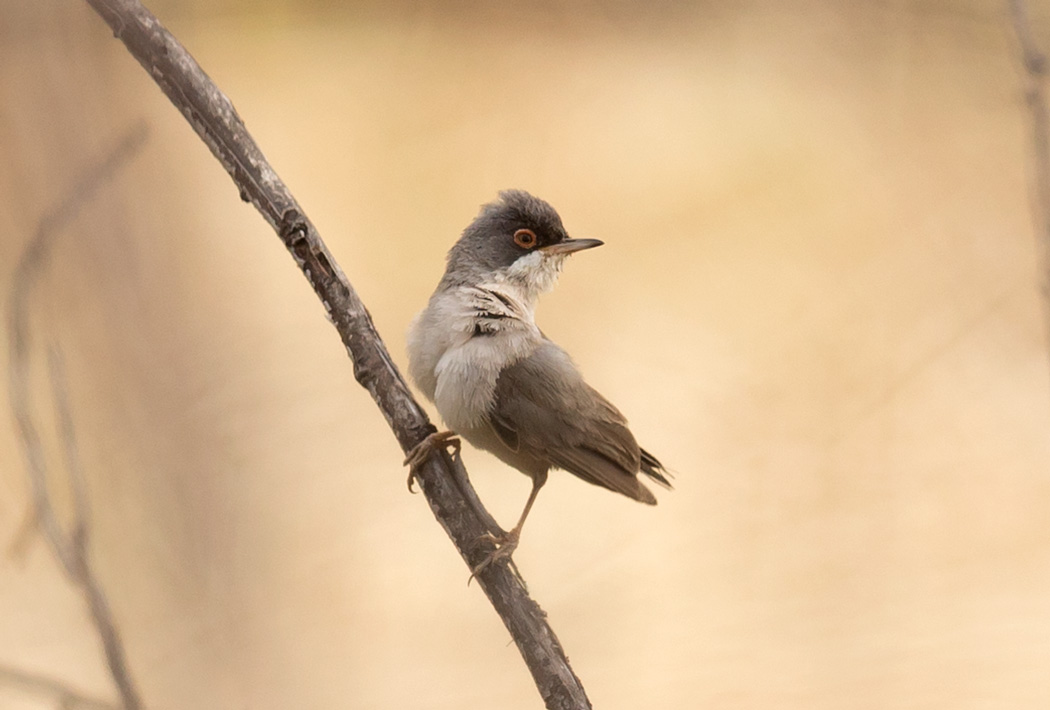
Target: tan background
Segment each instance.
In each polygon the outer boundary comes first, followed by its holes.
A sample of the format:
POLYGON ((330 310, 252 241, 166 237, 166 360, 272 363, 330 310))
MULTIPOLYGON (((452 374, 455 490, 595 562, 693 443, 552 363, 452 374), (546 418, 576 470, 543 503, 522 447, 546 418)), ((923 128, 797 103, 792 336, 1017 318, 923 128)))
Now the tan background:
MULTIPOLYGON (((228 94, 363 296, 401 366, 406 326, 439 279, 444 253, 481 204, 503 187, 524 187, 552 201, 575 236, 601 237, 608 245, 574 259, 538 314, 543 329, 573 354, 591 382, 625 411, 641 441, 677 472, 676 488, 651 509, 556 474, 543 492, 516 557, 596 705, 604 710, 643 708, 1050 708, 1050 378, 1027 189, 1028 129, 1014 42, 1003 7, 993 2, 812 2, 488 5, 157 2, 154 8, 228 94)), ((50 342, 65 350, 94 515, 93 554, 126 638, 131 665, 150 709, 535 708, 541 704, 514 646, 421 499, 405 493, 399 451, 303 279, 277 240, 149 79, 81 2, 4 2, 0 13, 0 301, 7 309, 13 266, 40 218, 137 118, 150 123, 149 145, 65 230, 33 305, 36 360, 50 342)), ((22 556, 0 560, 0 666, 47 674, 104 697, 113 693, 82 605, 39 540, 22 556)), ((7 405, 0 407, 0 544, 10 544, 29 497, 7 405)), ((481 494, 502 521, 514 520, 529 481, 471 449, 465 457, 481 494)), ((53 707, 37 696, 0 684, 0 708, 53 707)), ((1049 8, 1033 1, 1039 38, 1050 48, 1049 8)), ((42 416, 48 413, 43 365, 34 372, 42 416)))

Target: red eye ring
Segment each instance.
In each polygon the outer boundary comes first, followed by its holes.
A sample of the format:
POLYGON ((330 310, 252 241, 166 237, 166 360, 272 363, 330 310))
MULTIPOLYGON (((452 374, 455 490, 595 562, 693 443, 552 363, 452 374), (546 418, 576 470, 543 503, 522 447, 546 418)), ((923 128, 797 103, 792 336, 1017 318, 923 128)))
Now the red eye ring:
POLYGON ((514 242, 520 247, 526 249, 530 249, 536 246, 538 240, 536 234, 530 229, 523 228, 516 231, 513 236, 514 242))

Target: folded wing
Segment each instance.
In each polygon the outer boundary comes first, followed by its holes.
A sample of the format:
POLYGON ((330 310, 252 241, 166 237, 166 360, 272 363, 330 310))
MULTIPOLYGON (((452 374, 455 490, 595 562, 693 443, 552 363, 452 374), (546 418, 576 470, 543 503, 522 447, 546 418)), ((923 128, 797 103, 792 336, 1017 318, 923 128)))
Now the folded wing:
POLYGON ((647 504, 656 504, 656 498, 638 479, 639 470, 660 484, 669 487, 665 469, 656 458, 639 447, 622 414, 609 402, 585 382, 566 353, 547 339, 534 353, 501 371, 497 382, 490 422, 498 437, 513 450, 566 470, 591 483, 610 489, 647 504))

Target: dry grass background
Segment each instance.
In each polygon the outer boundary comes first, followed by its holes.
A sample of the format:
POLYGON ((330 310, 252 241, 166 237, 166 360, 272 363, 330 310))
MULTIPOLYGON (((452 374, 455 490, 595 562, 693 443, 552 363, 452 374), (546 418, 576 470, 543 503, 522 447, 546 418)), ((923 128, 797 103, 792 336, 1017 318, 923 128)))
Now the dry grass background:
MULTIPOLYGON (((154 9, 226 92, 332 248, 402 366, 405 328, 439 279, 444 253, 481 204, 503 187, 525 187, 556 204, 573 235, 602 237, 607 246, 574 259, 538 314, 542 326, 629 417, 639 438, 677 472, 676 486, 653 510, 555 474, 530 519, 517 559, 598 708, 1044 708, 1050 705, 1050 375, 1026 182, 1028 133, 1017 58, 1004 8, 993 2, 807 2, 489 5, 157 2, 154 9)), ((148 147, 64 232, 34 306, 36 353, 52 342, 64 349, 94 511, 94 555, 123 629, 132 667, 149 708, 532 708, 541 705, 514 647, 420 497, 406 495, 400 453, 289 256, 162 95, 82 2, 7 2, 0 11, 0 283, 6 308, 13 266, 44 211, 139 117, 150 122, 148 147)), ((103 696, 112 692, 83 608, 39 540, 23 556, 0 561, 0 665, 48 674, 103 696)), ((29 494, 7 407, 0 414, 0 544, 14 537, 29 494)), ((471 449, 465 457, 481 494, 502 521, 514 519, 529 481, 471 449)), ((48 708, 39 698, 0 685, 0 708, 48 708)), ((1050 14, 1033 1, 1038 37, 1050 48, 1050 14)), ((42 364, 36 371, 42 414, 48 411, 42 364)))

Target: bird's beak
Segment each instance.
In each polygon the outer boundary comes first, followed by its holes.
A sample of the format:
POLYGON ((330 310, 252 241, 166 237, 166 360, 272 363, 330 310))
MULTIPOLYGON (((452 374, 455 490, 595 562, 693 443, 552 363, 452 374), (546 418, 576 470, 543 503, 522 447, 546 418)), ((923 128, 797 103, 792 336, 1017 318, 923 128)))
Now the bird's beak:
POLYGON ((600 246, 605 243, 596 239, 579 239, 567 238, 560 242, 539 248, 543 253, 552 255, 563 254, 570 254, 575 252, 600 246))

